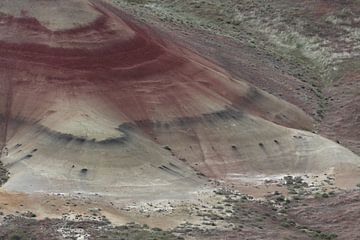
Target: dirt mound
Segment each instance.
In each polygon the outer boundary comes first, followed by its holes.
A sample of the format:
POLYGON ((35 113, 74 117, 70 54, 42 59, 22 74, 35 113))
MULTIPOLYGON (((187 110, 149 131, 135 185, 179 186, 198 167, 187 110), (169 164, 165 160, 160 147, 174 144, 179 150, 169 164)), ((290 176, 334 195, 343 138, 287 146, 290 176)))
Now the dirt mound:
POLYGON ((320 172, 342 165, 357 166, 360 162, 358 157, 343 147, 311 133, 302 130, 312 130, 312 120, 300 109, 229 75, 226 71, 146 26, 138 23, 126 14, 114 7, 101 1, 69 1, 61 5, 64 10, 53 14, 41 14, 60 5, 60 1, 37 1, 27 0, 21 9, 18 2, 4 1, 1 6, 5 10, 0 17, 0 77, 1 129, 1 147, 9 150, 2 160, 12 176, 5 186, 7 190, 33 192, 57 192, 82 191, 90 193, 100 192, 106 195, 123 196, 155 197, 159 191, 167 196, 184 197, 183 193, 192 193, 205 183, 200 174, 216 178, 239 179, 257 174, 268 174, 320 172))

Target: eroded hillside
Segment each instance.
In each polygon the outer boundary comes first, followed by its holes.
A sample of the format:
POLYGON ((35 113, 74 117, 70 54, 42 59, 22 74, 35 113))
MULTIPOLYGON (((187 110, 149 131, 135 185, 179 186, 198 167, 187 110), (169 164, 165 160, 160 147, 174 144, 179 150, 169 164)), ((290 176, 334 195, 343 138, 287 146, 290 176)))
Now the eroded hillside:
POLYGON ((360 159, 356 154, 359 145, 358 74, 356 70, 358 51, 358 7, 353 2, 327 1, 167 1, 37 0, 5 0, 0 3, 0 144, 1 151, 0 234, 1 239, 104 239, 108 238, 149 239, 273 239, 277 237, 295 239, 345 239, 358 236, 355 231, 341 229, 347 224, 356 225, 360 159), (330 225, 327 211, 335 204, 337 222, 330 225), (350 208, 350 220, 339 215, 345 208, 350 208), (318 219, 320 223, 316 224, 309 217, 318 219))

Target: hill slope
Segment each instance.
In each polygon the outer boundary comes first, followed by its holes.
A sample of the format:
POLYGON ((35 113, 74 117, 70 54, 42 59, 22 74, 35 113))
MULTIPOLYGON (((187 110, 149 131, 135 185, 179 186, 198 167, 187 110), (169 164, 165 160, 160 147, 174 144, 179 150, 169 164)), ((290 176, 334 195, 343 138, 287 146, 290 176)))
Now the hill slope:
POLYGON ((1 3, 0 49, 1 105, 1 127, 2 161, 12 174, 5 186, 7 190, 33 192, 65 192, 72 191, 99 192, 110 195, 127 194, 153 195, 155 191, 178 195, 192 191, 205 183, 192 167, 209 177, 233 180, 242 175, 268 175, 292 173, 314 173, 328 171, 345 165, 350 168, 360 163, 359 157, 339 145, 314 134, 303 131, 312 129, 312 120, 300 109, 250 85, 240 79, 234 79, 226 71, 191 51, 171 41, 145 25, 140 24, 113 6, 100 1, 68 1, 60 6, 60 1, 5 1, 1 3), (42 14, 48 10, 54 14, 42 14))

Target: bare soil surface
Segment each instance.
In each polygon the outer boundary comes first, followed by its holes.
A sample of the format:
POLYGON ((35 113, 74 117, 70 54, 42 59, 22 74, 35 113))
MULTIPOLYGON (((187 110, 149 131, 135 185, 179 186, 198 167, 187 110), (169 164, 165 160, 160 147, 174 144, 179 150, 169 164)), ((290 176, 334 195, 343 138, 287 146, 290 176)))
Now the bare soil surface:
POLYGON ((212 239, 329 239, 359 239, 358 227, 359 211, 359 191, 346 192, 301 199, 294 199, 285 197, 281 193, 275 192, 270 195, 264 200, 255 200, 250 196, 219 188, 215 193, 212 205, 196 205, 191 214, 197 215, 203 220, 197 223, 186 221, 176 227, 165 230, 145 224, 137 224, 129 222, 120 226, 116 226, 109 221, 105 215, 100 215, 99 220, 89 219, 77 219, 73 220, 65 218, 36 220, 36 214, 29 212, 18 214, 7 215, 3 217, 0 233, 0 237, 5 240, 22 239, 90 239, 212 239))

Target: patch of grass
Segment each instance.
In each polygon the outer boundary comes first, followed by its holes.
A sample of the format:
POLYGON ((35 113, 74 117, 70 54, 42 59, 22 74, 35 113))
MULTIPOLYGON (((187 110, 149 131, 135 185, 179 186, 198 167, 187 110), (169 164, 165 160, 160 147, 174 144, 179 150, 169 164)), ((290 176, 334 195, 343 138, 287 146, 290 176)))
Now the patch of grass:
POLYGON ((313 231, 309 233, 309 235, 312 239, 317 240, 332 240, 337 238, 338 236, 334 233, 323 232, 316 230, 318 231, 313 231))
POLYGON ((22 236, 16 234, 12 235, 9 239, 10 240, 23 240, 24 238, 22 236))

